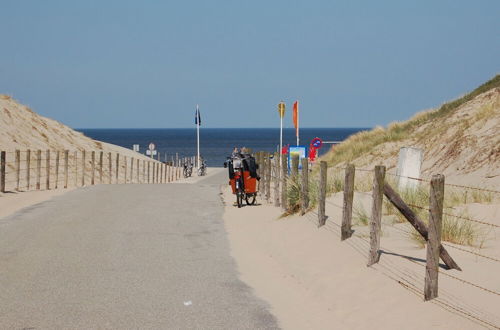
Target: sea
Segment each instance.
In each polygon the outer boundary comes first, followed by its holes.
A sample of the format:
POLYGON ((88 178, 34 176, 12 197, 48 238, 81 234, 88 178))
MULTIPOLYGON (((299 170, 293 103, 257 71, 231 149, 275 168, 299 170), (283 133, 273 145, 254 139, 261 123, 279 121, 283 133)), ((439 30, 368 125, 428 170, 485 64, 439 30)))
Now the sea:
MULTIPOLYGON (((134 144, 138 144, 140 153, 144 154, 150 143, 154 143, 162 161, 171 160, 171 156, 187 157, 196 155, 197 149, 197 139, 196 128, 181 128, 175 129, 169 128, 167 129, 76 129, 85 135, 93 139, 132 149, 134 144)), ((226 159, 231 153, 234 147, 240 148, 244 147, 249 148, 253 151, 264 151, 273 152, 277 151, 280 140, 280 130, 275 128, 206 128, 200 127, 200 153, 209 167, 221 167, 226 159)), ((351 135, 367 128, 300 128, 300 144, 308 147, 312 139, 318 137, 325 142, 319 150, 319 155, 325 154, 333 145, 327 142, 342 141, 351 135)), ((283 132, 283 145, 296 145, 295 128, 285 128, 283 132)))

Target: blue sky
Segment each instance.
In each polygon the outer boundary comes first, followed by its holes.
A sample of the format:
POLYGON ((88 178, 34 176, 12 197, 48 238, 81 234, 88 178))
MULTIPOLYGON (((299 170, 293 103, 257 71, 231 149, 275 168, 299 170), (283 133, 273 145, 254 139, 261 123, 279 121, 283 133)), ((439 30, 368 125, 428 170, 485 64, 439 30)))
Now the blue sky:
POLYGON ((469 91, 500 72, 500 1, 257 1, 64 1, 0 1, 2 41, 0 48, 0 92, 12 95, 41 114, 78 128, 130 128, 193 127, 195 104, 200 104, 204 127, 274 127, 280 124, 276 106, 281 99, 287 103, 286 127, 291 127, 291 103, 298 98, 301 106, 301 127, 369 127, 406 119, 418 111, 435 106, 469 91))

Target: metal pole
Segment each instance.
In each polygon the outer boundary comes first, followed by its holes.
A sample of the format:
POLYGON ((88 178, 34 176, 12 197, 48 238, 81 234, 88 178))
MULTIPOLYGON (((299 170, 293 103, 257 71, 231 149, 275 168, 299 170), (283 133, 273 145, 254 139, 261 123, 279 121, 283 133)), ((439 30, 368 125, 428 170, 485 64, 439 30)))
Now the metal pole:
POLYGON ((200 138, 199 134, 200 124, 198 121, 197 128, 197 168, 201 167, 200 166, 200 138))

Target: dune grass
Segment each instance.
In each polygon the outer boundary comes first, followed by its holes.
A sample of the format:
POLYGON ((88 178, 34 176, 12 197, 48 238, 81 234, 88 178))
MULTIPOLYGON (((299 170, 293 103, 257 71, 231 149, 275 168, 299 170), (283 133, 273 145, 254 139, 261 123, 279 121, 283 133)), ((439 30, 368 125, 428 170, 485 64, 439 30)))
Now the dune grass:
MULTIPOLYGON (((404 122, 394 122, 390 124, 385 128, 378 126, 369 131, 362 131, 351 136, 326 154, 322 159, 328 162, 330 166, 346 162, 350 162, 373 151, 378 145, 388 142, 396 142, 404 140, 412 136, 416 129, 427 123, 433 122, 437 119, 441 119, 446 117, 463 104, 471 100, 478 95, 494 88, 500 87, 500 75, 497 75, 490 80, 469 93, 457 99, 444 104, 436 110, 425 111, 418 113, 408 120, 404 122)), ((479 119, 484 119, 491 113, 492 109, 486 108, 478 113, 479 119)), ((425 130, 419 133, 419 137, 428 137, 429 132, 425 130)), ((433 126, 432 133, 435 136, 440 134, 433 126)), ((446 125, 441 125, 440 130, 447 130, 446 125)))

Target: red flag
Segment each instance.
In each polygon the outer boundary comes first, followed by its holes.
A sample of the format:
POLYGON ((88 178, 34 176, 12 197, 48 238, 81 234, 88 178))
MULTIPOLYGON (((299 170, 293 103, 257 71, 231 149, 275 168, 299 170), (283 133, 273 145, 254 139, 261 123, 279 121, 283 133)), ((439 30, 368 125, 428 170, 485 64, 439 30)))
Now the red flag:
POLYGON ((293 105, 293 120, 294 126, 296 130, 296 136, 298 136, 298 127, 299 129, 298 122, 299 117, 298 110, 298 101, 295 101, 293 105))

